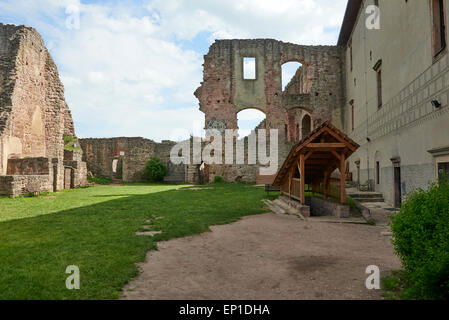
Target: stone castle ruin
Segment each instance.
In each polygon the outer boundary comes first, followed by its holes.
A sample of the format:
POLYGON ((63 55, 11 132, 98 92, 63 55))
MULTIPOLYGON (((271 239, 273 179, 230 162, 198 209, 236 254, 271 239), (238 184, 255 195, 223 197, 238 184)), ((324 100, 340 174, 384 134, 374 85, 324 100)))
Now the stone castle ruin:
MULTIPOLYGON (((341 127, 342 107, 344 91, 343 84, 343 54, 341 48, 336 46, 304 46, 267 39, 255 40, 222 40, 214 42, 204 60, 204 77, 201 85, 194 94, 199 100, 200 109, 205 115, 206 129, 216 129, 222 133, 227 129, 238 129, 237 118, 238 112, 248 109, 256 109, 265 113, 266 118, 256 129, 279 129, 279 165, 283 162, 292 146, 323 122, 332 120, 337 126, 341 127), (289 84, 282 91, 282 64, 293 61, 298 62, 302 64, 289 84), (244 58, 255 58, 255 79, 244 79, 244 58)), ((168 141, 158 143, 141 138, 85 139, 80 140, 89 169, 94 175, 103 175, 128 181, 135 181, 139 180, 146 161, 152 156, 159 156, 169 167, 168 181, 197 183, 201 181, 212 182, 215 176, 222 176, 226 181, 263 182, 265 177, 259 175, 259 165, 248 164, 248 137, 245 137, 245 164, 226 165, 222 164, 201 165, 197 164, 175 165, 171 164, 169 158, 171 148, 176 144, 168 141)), ((191 160, 194 151, 191 149, 191 160)))
MULTIPOLYGON (((341 127, 341 114, 344 93, 343 82, 343 52, 338 46, 304 46, 267 39, 258 39, 254 40, 218 40, 211 46, 208 54, 204 58, 204 80, 195 93, 200 103, 200 109, 206 116, 206 129, 216 129, 223 132, 227 129, 238 129, 237 114, 245 109, 256 109, 265 113, 266 119, 257 129, 278 129, 279 146, 278 163, 282 164, 292 146, 306 136, 316 127, 326 121, 333 121, 341 127), (298 62, 302 65, 285 89, 282 88, 282 65, 289 62, 298 62), (255 77, 245 80, 244 61, 249 58, 255 61, 255 77)), ((263 182, 263 177, 258 177, 258 166, 242 165, 209 165, 206 179, 210 181, 213 176, 222 176, 225 180, 233 182, 239 180, 250 182, 263 182)))
POLYGON ((77 144, 71 113, 64 99, 64 87, 60 80, 57 68, 37 31, 29 27, 0 24, 0 195, 16 196, 24 194, 54 191, 75 187, 88 183, 86 178, 87 172, 86 163, 82 161, 82 151, 77 144))
MULTIPOLYGON (((0 59, 1 63, 0 84, 0 194, 13 196, 31 192, 52 191, 79 186, 86 183, 87 170, 98 176, 107 176, 117 180, 130 181, 140 181, 146 163, 153 155, 161 158, 168 166, 169 174, 166 180, 174 182, 212 182, 215 176, 222 176, 226 181, 263 182, 265 177, 259 175, 260 164, 248 164, 248 140, 251 136, 245 138, 245 164, 186 164, 174 165, 170 160, 170 151, 175 146, 175 142, 165 141, 159 143, 143 138, 78 139, 76 139, 71 113, 64 99, 64 90, 56 67, 39 34, 33 28, 0 25, 0 59), (67 147, 67 141, 73 142, 67 147)), ((278 129, 279 146, 278 165, 282 164, 292 146, 323 122, 332 121, 337 127, 341 127, 343 95, 343 50, 336 46, 304 46, 267 39, 251 40, 220 40, 215 42, 204 57, 204 77, 200 87, 195 92, 201 110, 205 115, 206 129, 216 129, 223 133, 227 129, 238 129, 237 114, 245 109, 258 109, 267 117, 256 129, 278 129), (289 62, 299 62, 301 66, 283 91, 282 85, 282 65, 289 62), (244 72, 246 58, 254 59, 254 78, 246 80, 244 72)), ((208 142, 202 141, 203 146, 208 142)))
POLYGON ((142 175, 146 162, 153 156, 160 158, 168 167, 169 174, 165 181, 174 182, 182 182, 186 180, 185 165, 173 165, 170 160, 170 152, 176 143, 169 141, 164 141, 158 143, 151 140, 138 137, 134 138, 120 137, 122 138, 98 139, 79 139, 80 143, 85 155, 85 159, 88 164, 89 171, 96 176, 105 176, 117 180, 129 182, 142 180, 142 175))

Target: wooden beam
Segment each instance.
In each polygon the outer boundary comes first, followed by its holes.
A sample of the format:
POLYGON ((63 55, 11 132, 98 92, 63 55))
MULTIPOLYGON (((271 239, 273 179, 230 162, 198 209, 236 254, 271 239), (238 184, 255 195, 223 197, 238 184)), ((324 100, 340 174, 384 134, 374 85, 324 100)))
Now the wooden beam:
POLYGON ((340 148, 344 148, 348 146, 344 143, 311 143, 306 146, 308 148, 315 149, 313 148, 324 149, 329 149, 340 148))
POLYGON ((305 156, 306 155, 302 154, 300 156, 300 174, 301 178, 300 187, 300 194, 301 202, 304 206, 305 204, 305 156))
MULTIPOLYGON (((311 159, 326 159, 333 158, 331 154, 328 152, 324 153, 320 153, 314 152, 312 156, 308 157, 311 159)), ((311 150, 314 151, 316 150, 311 150)))
POLYGON ((341 155, 339 154, 334 150, 331 151, 331 152, 339 161, 341 159, 341 155))
POLYGON ((325 128, 326 131, 331 135, 338 140, 344 140, 348 148, 353 152, 357 149, 347 141, 345 140, 334 132, 329 128, 325 128))
POLYGON ((312 164, 311 165, 315 164, 319 165, 322 164, 320 165, 325 165, 330 164, 328 163, 330 162, 325 159, 313 159, 306 161, 306 165, 312 164))
POLYGON ((292 197, 292 188, 293 170, 290 170, 289 177, 289 196, 291 200, 292 197))
POLYGON ((330 174, 326 171, 324 174, 324 195, 326 199, 328 198, 328 194, 329 180, 329 176, 330 174))
POLYGON ((314 152, 312 149, 311 151, 310 151, 305 155, 305 159, 303 160, 307 161, 314 152))
POLYGON ((340 163, 340 199, 342 204, 345 204, 346 202, 346 192, 345 188, 346 182, 345 176, 346 168, 345 157, 343 156, 341 156, 340 163))

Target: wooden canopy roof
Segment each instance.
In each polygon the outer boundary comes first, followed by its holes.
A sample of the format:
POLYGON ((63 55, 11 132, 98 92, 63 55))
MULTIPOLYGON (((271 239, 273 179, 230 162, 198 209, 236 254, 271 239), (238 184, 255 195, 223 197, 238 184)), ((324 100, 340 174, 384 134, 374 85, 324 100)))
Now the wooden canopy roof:
POLYGON ((338 168, 342 169, 342 163, 359 148, 359 145, 338 129, 329 122, 324 122, 306 137, 293 147, 285 161, 276 176, 273 185, 280 186, 285 178, 287 178, 291 171, 296 169, 299 165, 299 159, 302 158, 304 170, 304 179, 305 183, 310 183, 313 181, 325 180, 326 175, 329 175, 338 168))

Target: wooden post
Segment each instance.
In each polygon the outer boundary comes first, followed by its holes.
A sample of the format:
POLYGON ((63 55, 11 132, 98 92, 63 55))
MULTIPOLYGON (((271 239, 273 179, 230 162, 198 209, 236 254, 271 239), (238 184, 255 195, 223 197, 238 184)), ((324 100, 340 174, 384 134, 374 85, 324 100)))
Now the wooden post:
POLYGON ((324 188, 323 192, 324 190, 324 196, 326 200, 328 197, 329 178, 329 174, 328 171, 326 171, 324 177, 324 188))
POLYGON ((301 202, 304 206, 305 204, 305 156, 304 154, 300 154, 300 179, 301 177, 300 184, 300 196, 301 202))
POLYGON ((345 158, 344 154, 341 154, 340 159, 340 189, 341 203, 344 204, 346 203, 346 192, 345 188, 346 182, 345 175, 346 169, 345 158))
POLYGON ((293 176, 293 172, 291 169, 289 176, 289 198, 292 199, 292 182, 293 176))

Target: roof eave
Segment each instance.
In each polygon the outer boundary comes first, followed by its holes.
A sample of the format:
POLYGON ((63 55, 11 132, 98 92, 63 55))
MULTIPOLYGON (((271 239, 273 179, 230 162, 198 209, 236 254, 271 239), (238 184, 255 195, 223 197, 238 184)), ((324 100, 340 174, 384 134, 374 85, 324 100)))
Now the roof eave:
POLYGON ((356 23, 360 9, 362 4, 362 0, 349 0, 346 9, 345 14, 338 41, 338 46, 346 46, 351 35, 354 27, 356 23))

